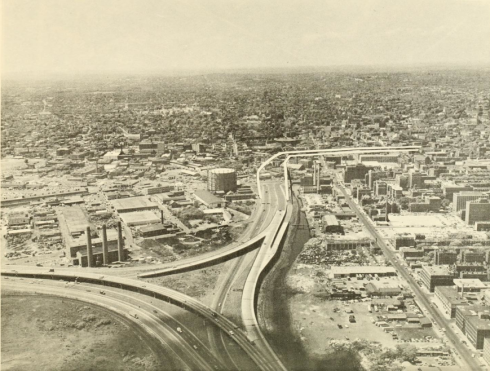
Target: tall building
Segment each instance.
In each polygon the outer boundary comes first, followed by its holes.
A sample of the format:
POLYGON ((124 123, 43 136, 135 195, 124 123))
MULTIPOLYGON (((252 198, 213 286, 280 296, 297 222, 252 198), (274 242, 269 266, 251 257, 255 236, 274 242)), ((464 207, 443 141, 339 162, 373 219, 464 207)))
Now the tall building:
POLYGON ((481 198, 479 200, 467 202, 466 206, 465 221, 467 225, 473 225, 477 222, 483 222, 490 221, 490 203, 489 199, 481 198))
POLYGON ((436 252, 435 250, 434 260, 434 264, 437 265, 451 265, 457 262, 458 253, 456 251, 448 250, 437 250, 436 252))
POLYGON ((372 168, 366 166, 362 164, 358 164, 354 165, 348 166, 344 169, 344 182, 349 184, 352 180, 357 179, 363 180, 368 173, 372 168))
POLYGON ((427 288, 430 292, 434 292, 435 287, 440 286, 452 286, 454 283, 454 275, 450 271, 448 265, 441 265, 439 266, 423 266, 420 272, 420 276, 423 283, 427 288))
POLYGON ((473 192, 469 191, 471 192, 462 192, 453 194, 453 203, 452 207, 454 212, 458 212, 459 210, 466 209, 466 203, 469 201, 474 201, 479 199, 483 197, 483 193, 479 192, 473 192))

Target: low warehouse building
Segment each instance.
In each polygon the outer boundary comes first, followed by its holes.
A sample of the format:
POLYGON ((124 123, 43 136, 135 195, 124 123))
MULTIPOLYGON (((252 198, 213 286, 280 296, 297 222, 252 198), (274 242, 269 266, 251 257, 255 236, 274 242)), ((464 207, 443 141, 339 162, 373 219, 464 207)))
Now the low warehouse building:
POLYGON ((133 226, 149 224, 159 223, 160 219, 154 212, 150 211, 140 211, 134 212, 124 213, 120 215, 121 220, 128 226, 133 226))

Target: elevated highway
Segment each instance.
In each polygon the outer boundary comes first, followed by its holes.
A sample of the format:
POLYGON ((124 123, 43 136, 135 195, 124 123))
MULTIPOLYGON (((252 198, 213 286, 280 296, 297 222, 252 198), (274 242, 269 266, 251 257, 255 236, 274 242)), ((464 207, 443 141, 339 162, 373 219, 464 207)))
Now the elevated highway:
POLYGON ((177 358, 181 364, 186 365, 189 369, 198 371, 205 370, 223 369, 223 365, 218 360, 190 330, 161 309, 135 297, 127 294, 120 290, 104 289, 104 295, 98 294, 96 288, 91 285, 68 285, 58 281, 27 282, 16 279, 5 280, 5 276, 2 282, 3 289, 54 296, 78 300, 100 306, 129 319, 160 342, 162 346, 177 358), (182 327, 183 333, 176 331, 176 327, 182 327))
MULTIPOLYGON (((401 146, 399 147, 360 147, 352 148, 330 149, 320 149, 308 150, 292 151, 280 152, 272 156, 261 164, 261 165, 257 171, 256 178, 259 196, 260 198, 264 197, 260 186, 261 182, 260 177, 260 172, 275 159, 282 156, 298 157, 303 156, 313 156, 325 154, 342 155, 360 153, 374 153, 397 152, 415 152, 420 150, 420 146, 401 146)), ((285 189, 288 193, 287 182, 287 177, 285 177, 285 189)), ((289 196, 286 192, 286 197, 289 201, 289 196)))
POLYGON ((159 269, 137 274, 139 278, 148 278, 176 274, 203 268, 224 262, 231 259, 236 258, 260 247, 264 240, 267 234, 266 230, 270 223, 277 209, 279 200, 278 197, 280 188, 277 183, 267 183, 263 185, 265 193, 264 199, 260 201, 258 206, 254 211, 254 215, 250 218, 251 222, 244 234, 237 241, 238 245, 234 244, 225 247, 212 252, 195 257, 167 264, 167 266, 159 269))
POLYGON ((173 290, 152 284, 122 277, 108 276, 86 272, 63 271, 57 272, 50 271, 45 268, 21 268, 16 267, 15 269, 2 269, 1 276, 21 277, 25 277, 37 279, 45 279, 60 280, 72 282, 82 282, 109 287, 114 287, 147 295, 159 300, 163 300, 183 308, 200 316, 227 333, 249 356, 261 370, 277 370, 276 365, 270 361, 269 356, 264 354, 261 348, 254 345, 243 332, 239 330, 239 326, 217 312, 213 311, 198 300, 173 290))
POLYGON ((277 212, 275 219, 270 226, 270 231, 259 251, 247 277, 243 291, 241 307, 242 315, 242 320, 249 340, 263 349, 263 353, 269 357, 269 362, 275 365, 276 369, 285 370, 286 369, 265 338, 259 326, 256 315, 257 303, 259 291, 262 280, 267 272, 267 268, 274 260, 279 252, 287 230, 292 210, 292 205, 287 205, 285 209, 277 212))

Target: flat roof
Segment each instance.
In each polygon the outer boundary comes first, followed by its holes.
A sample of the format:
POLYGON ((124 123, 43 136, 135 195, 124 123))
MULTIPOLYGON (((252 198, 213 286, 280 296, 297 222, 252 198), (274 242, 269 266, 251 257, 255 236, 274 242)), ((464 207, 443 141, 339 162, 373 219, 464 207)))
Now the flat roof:
POLYGON ((332 266, 330 271, 334 274, 367 274, 388 273, 396 273, 396 269, 394 267, 386 266, 332 266))
POLYGON ((159 217, 152 212, 148 210, 143 210, 145 211, 138 211, 121 214, 121 218, 126 224, 131 223, 138 222, 138 224, 147 224, 151 223, 158 222, 160 221, 160 217, 159 217))
POLYGON ((487 288, 487 286, 479 279, 454 279, 454 283, 457 287, 472 288, 487 288))
POLYGON ((136 209, 141 208, 139 209, 150 208, 158 208, 157 203, 151 201, 145 196, 141 196, 137 197, 132 197, 112 200, 111 203, 114 207, 117 210, 136 209))
POLYGON ((332 225, 336 226, 340 225, 340 224, 336 216, 332 214, 328 214, 323 216, 323 220, 327 225, 332 226, 332 225))
POLYGON ((80 206, 74 205, 75 206, 64 207, 60 210, 63 217, 65 221, 69 233, 82 232, 86 231, 86 227, 90 225, 88 218, 80 206))
POLYGON ((167 227, 160 223, 156 224, 155 224, 147 226, 140 228, 140 231, 144 233, 147 232, 158 231, 167 229, 167 227))
POLYGON ((221 198, 217 197, 208 191, 206 190, 196 190, 194 193, 195 197, 208 204, 224 203, 222 202, 224 202, 221 198))
POLYGON ((450 275, 449 266, 447 265, 441 265, 431 266, 425 265, 421 268, 431 275, 440 276, 445 276, 450 275))
POLYGON ((467 302, 460 296, 458 292, 454 287, 448 286, 436 286, 435 290, 440 292, 451 305, 466 304, 467 302))

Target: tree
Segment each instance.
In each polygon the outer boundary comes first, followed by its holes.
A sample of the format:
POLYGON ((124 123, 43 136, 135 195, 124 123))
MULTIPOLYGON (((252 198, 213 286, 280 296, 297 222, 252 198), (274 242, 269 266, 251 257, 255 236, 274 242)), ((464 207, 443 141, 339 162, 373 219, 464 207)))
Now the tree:
POLYGON ((441 203, 441 206, 445 208, 450 207, 448 206, 452 203, 447 199, 443 199, 441 203))
POLYGON ((197 208, 193 207, 189 207, 182 210, 178 213, 179 218, 185 221, 191 220, 194 219, 202 219, 204 216, 204 212, 201 210, 197 208))
POLYGON ((408 209, 408 206, 410 202, 410 199, 406 197, 402 197, 402 199, 401 197, 399 201, 400 203, 401 209, 406 210, 408 209))
POLYGON ((396 349, 398 356, 399 359, 403 362, 407 361, 408 362, 413 363, 416 361, 417 357, 417 348, 414 346, 409 344, 406 344, 402 345, 397 345, 396 349))

